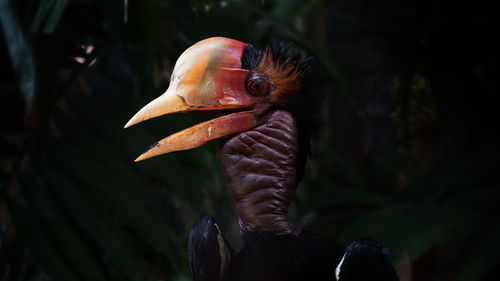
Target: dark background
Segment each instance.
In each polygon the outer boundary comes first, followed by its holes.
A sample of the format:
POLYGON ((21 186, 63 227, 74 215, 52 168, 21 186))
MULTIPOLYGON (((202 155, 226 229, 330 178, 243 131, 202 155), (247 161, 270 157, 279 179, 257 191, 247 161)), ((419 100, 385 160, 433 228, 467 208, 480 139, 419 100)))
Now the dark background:
POLYGON ((270 38, 292 42, 314 58, 313 91, 324 93, 321 133, 313 141, 313 154, 291 210, 291 218, 304 228, 347 243, 360 237, 372 237, 393 250, 401 280, 498 280, 500 259, 499 188, 499 132, 497 122, 499 83, 497 10, 479 1, 392 1, 370 0, 304 1, 220 1, 148 0, 144 1, 0 0, 0 280, 190 280, 186 258, 186 241, 192 223, 200 214, 214 215, 233 244, 239 245, 236 213, 215 160, 215 141, 199 149, 173 153, 138 163, 132 161, 158 139, 212 117, 205 114, 163 116, 123 131, 122 127, 137 110, 165 90, 176 58, 189 46, 209 36, 226 36, 263 47, 270 38))

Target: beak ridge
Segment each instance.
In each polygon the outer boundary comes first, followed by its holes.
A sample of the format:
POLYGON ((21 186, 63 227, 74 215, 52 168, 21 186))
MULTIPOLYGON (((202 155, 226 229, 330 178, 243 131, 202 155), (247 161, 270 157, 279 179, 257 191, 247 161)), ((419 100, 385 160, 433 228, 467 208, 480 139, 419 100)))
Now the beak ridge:
POLYGON ((247 44, 236 40, 220 37, 215 37, 200 41, 186 50, 178 59, 173 70, 169 87, 166 92, 146 105, 129 120, 124 127, 126 128, 149 119, 166 114, 196 111, 233 111, 233 113, 198 124, 161 140, 135 160, 138 161, 161 154, 198 147, 209 141, 250 129, 255 125, 256 119, 252 110, 256 102, 256 98, 248 94, 245 86, 247 78, 250 74, 250 70, 242 68, 242 57, 247 44))
POLYGON ((131 118, 126 124, 123 128, 127 128, 131 126, 146 120, 159 116, 166 114, 187 111, 189 107, 182 98, 169 88, 166 92, 146 105, 131 118))

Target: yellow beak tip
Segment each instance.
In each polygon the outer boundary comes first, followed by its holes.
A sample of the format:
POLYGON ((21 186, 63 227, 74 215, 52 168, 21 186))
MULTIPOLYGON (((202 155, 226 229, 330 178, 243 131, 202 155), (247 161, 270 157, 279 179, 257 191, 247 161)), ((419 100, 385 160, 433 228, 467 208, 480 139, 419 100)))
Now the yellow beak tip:
POLYGON ((124 129, 125 129, 132 126, 133 125, 137 124, 138 122, 134 119, 136 118, 133 118, 131 119, 125 124, 124 129))
POLYGON ((143 154, 142 154, 133 161, 135 162, 139 162, 145 159, 149 158, 150 157, 146 157, 144 152, 143 154))

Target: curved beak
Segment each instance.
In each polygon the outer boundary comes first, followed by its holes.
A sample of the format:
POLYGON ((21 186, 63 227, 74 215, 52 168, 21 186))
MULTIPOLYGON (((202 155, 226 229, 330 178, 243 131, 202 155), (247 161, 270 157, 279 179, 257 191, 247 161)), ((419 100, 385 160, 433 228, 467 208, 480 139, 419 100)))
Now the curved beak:
POLYGON ((250 70, 241 69, 241 57, 246 44, 242 42, 226 38, 214 37, 199 42, 187 49, 178 59, 173 71, 169 87, 166 92, 146 105, 129 120, 125 126, 126 128, 148 119, 167 114, 183 112, 214 110, 234 110, 240 111, 201 123, 162 139, 135 160, 139 161, 162 154, 180 150, 185 150, 201 146, 209 141, 247 130, 255 126, 256 120, 252 110, 255 100, 246 93, 245 82, 250 70), (246 109, 250 111, 242 111, 246 109))

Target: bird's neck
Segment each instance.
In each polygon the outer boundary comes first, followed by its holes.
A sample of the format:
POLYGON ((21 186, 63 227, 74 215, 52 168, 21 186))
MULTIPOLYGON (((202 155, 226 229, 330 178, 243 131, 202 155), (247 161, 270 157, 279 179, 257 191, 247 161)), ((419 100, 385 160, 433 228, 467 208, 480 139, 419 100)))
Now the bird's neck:
MULTIPOLYGON (((270 232, 277 235, 296 235, 300 234, 301 230, 298 226, 293 223, 287 216, 283 216, 279 214, 268 214, 268 219, 264 222, 258 219, 253 219, 250 217, 256 215, 252 213, 246 213, 239 211, 238 210, 238 214, 240 218, 239 223, 241 232, 270 232), (243 219, 242 217, 247 217, 243 219)), ((239 206, 236 207, 240 210, 239 206)))
POLYGON ((242 231, 263 231, 278 234, 300 234, 300 229, 289 220, 288 209, 295 192, 297 181, 296 174, 298 146, 297 141, 297 131, 293 117, 289 112, 276 110, 264 118, 260 124, 251 130, 239 134, 221 142, 217 156, 230 193, 236 205, 242 231))
MULTIPOLYGON (((292 222, 288 216, 288 210, 290 202, 294 194, 291 188, 284 188, 266 185, 269 184, 264 178, 270 175, 262 175, 261 187, 255 191, 246 190, 250 193, 245 197, 234 197, 238 213, 240 229, 245 232, 251 231, 264 232, 269 232, 280 235, 291 234, 296 234, 300 233, 300 229, 292 222)), ((253 182, 259 183, 259 179, 253 182)), ((261 177, 254 174, 255 177, 261 177)))

